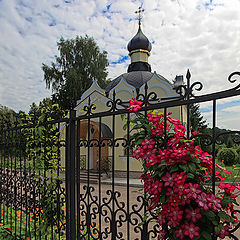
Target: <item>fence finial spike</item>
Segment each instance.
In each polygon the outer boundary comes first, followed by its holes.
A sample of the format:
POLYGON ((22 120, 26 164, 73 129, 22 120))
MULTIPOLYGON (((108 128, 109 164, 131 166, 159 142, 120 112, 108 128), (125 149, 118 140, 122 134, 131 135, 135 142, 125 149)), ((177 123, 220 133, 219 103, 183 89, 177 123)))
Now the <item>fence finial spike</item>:
POLYGON ((189 79, 191 78, 191 74, 189 68, 187 71, 186 78, 189 79))

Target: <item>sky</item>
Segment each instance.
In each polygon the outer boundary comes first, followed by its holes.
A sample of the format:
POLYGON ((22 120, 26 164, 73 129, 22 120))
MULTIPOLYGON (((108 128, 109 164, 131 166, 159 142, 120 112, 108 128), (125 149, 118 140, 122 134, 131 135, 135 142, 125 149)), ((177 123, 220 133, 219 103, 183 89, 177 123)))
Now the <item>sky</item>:
MULTIPOLYGON (((106 50, 108 54, 109 65, 108 70, 108 77, 112 79, 127 71, 127 67, 130 62, 127 49, 128 42, 137 32, 138 25, 135 12, 139 6, 144 8, 142 27, 144 33, 152 43, 152 50, 149 59, 152 69, 172 82, 176 75, 186 75, 187 69, 191 71, 192 81, 201 81, 204 87, 200 94, 210 93, 232 88, 234 84, 229 83, 227 79, 230 73, 234 71, 240 71, 240 0, 94 0, 0 0, 0 104, 18 111, 22 110, 27 112, 32 102, 38 103, 45 97, 51 97, 51 91, 46 89, 41 68, 42 63, 49 64, 54 60, 54 56, 58 54, 57 43, 61 37, 68 38, 74 38, 78 35, 82 36, 86 34, 94 38, 102 51, 106 50)), ((219 127, 239 130, 240 114, 240 96, 234 98, 222 100, 217 103, 218 114, 217 118, 219 127)), ((205 103, 200 106, 202 113, 208 120, 211 125, 211 104, 205 103)))

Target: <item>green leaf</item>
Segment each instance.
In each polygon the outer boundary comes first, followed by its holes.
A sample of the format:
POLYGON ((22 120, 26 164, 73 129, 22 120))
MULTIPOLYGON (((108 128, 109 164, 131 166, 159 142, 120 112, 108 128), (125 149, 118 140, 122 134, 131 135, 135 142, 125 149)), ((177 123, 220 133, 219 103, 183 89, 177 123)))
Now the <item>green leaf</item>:
POLYGON ((194 179, 195 178, 194 174, 190 173, 188 173, 187 176, 188 179, 194 179))
POLYGON ((202 231, 201 234, 204 238, 204 239, 208 240, 212 240, 211 234, 205 231, 202 231))
POLYGON ((214 229, 214 230, 217 234, 221 231, 222 227, 218 225, 219 226, 215 226, 214 229))
POLYGON ((142 138, 138 139, 135 143, 137 145, 139 145, 143 142, 144 138, 142 138))
POLYGON ((186 172, 190 171, 189 170, 188 166, 184 164, 179 164, 179 168, 185 171, 186 172))
POLYGON ((226 221, 230 221, 231 219, 229 215, 225 212, 224 211, 220 211, 218 214, 218 215, 223 222, 226 221))
POLYGON ((38 118, 39 122, 43 122, 45 118, 45 117, 46 116, 42 115, 38 118))
POLYGON ((170 170, 170 173, 176 172, 179 168, 178 164, 175 164, 175 166, 174 164, 170 170))
POLYGON ((189 169, 191 172, 195 172, 196 168, 196 164, 191 162, 189 163, 188 164, 189 169))
POLYGON ((216 219, 216 215, 213 211, 209 210, 205 212, 206 217, 215 225, 219 224, 218 223, 216 219))
POLYGON ((142 127, 142 125, 135 125, 132 129, 132 130, 137 129, 141 129, 142 127))

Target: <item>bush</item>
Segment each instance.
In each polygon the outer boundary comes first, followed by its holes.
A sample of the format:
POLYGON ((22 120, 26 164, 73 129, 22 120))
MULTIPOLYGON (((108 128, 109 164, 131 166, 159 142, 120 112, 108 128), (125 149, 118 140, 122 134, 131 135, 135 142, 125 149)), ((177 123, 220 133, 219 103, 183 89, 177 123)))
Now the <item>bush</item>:
POLYGON ((229 137, 228 138, 226 142, 226 146, 227 148, 231 148, 234 147, 234 143, 231 136, 229 137))
POLYGON ((219 151, 224 148, 226 148, 226 145, 224 144, 219 144, 221 145, 216 144, 215 147, 215 155, 217 156, 219 151))
POLYGON ((223 148, 218 152, 217 157, 219 161, 224 161, 224 164, 227 166, 232 166, 232 165, 237 163, 238 157, 238 155, 235 149, 229 148, 223 148))
POLYGON ((240 164, 240 146, 236 149, 237 155, 238 153, 238 159, 240 164))

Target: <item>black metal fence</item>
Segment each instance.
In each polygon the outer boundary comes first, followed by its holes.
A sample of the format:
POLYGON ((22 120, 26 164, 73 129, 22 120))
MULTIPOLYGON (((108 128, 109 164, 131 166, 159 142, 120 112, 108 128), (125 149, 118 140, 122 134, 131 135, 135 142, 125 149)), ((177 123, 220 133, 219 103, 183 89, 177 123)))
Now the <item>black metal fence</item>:
MULTIPOLYGON (((128 239, 140 239, 144 240, 157 238, 157 233, 160 227, 152 220, 156 219, 153 214, 143 221, 147 208, 147 203, 144 199, 144 193, 137 190, 142 189, 141 182, 131 178, 132 174, 138 175, 138 171, 132 172, 131 161, 133 161, 131 155, 132 150, 130 140, 130 114, 126 108, 129 103, 117 98, 114 92, 113 97, 107 104, 108 110, 103 112, 98 112, 90 101, 84 108, 85 114, 76 117, 76 110, 71 110, 68 117, 50 122, 46 121, 43 125, 36 126, 34 122, 26 125, 21 121, 15 124, 15 127, 2 127, 0 134, 0 239, 30 239, 128 239), (127 122, 124 134, 119 137, 117 129, 123 126, 116 125, 116 121, 124 113, 127 122), (42 137, 41 133, 46 126, 50 126, 55 137, 42 137), (119 170, 119 159, 122 159, 122 165, 123 170, 119 170), (104 176, 104 172, 111 173, 104 176)), ((212 105, 212 134, 198 136, 206 141, 211 147, 214 165, 216 157, 215 151, 221 134, 216 132, 217 123, 216 118, 216 108, 218 100, 235 96, 240 96, 240 84, 235 83, 234 76, 239 77, 240 73, 236 72, 231 74, 228 80, 236 85, 228 90, 205 95, 194 96, 193 90, 200 91, 203 87, 201 83, 197 82, 190 84, 190 74, 188 70, 187 77, 187 84, 178 88, 179 97, 169 99, 161 98, 154 92, 148 92, 148 85, 145 86, 145 93, 137 96, 144 102, 145 106, 140 110, 146 113, 149 110, 160 109, 166 114, 171 107, 182 106, 186 108, 186 121, 187 137, 191 137, 190 104, 196 104, 209 101, 212 105)), ((240 143, 239 139, 240 131, 226 132, 231 135, 236 144, 240 143)), ((235 235, 238 225, 229 234, 234 239, 238 239, 235 235)), ((215 193, 215 175, 212 180, 212 188, 215 193)), ((136 94, 140 91, 136 90, 136 94)))

